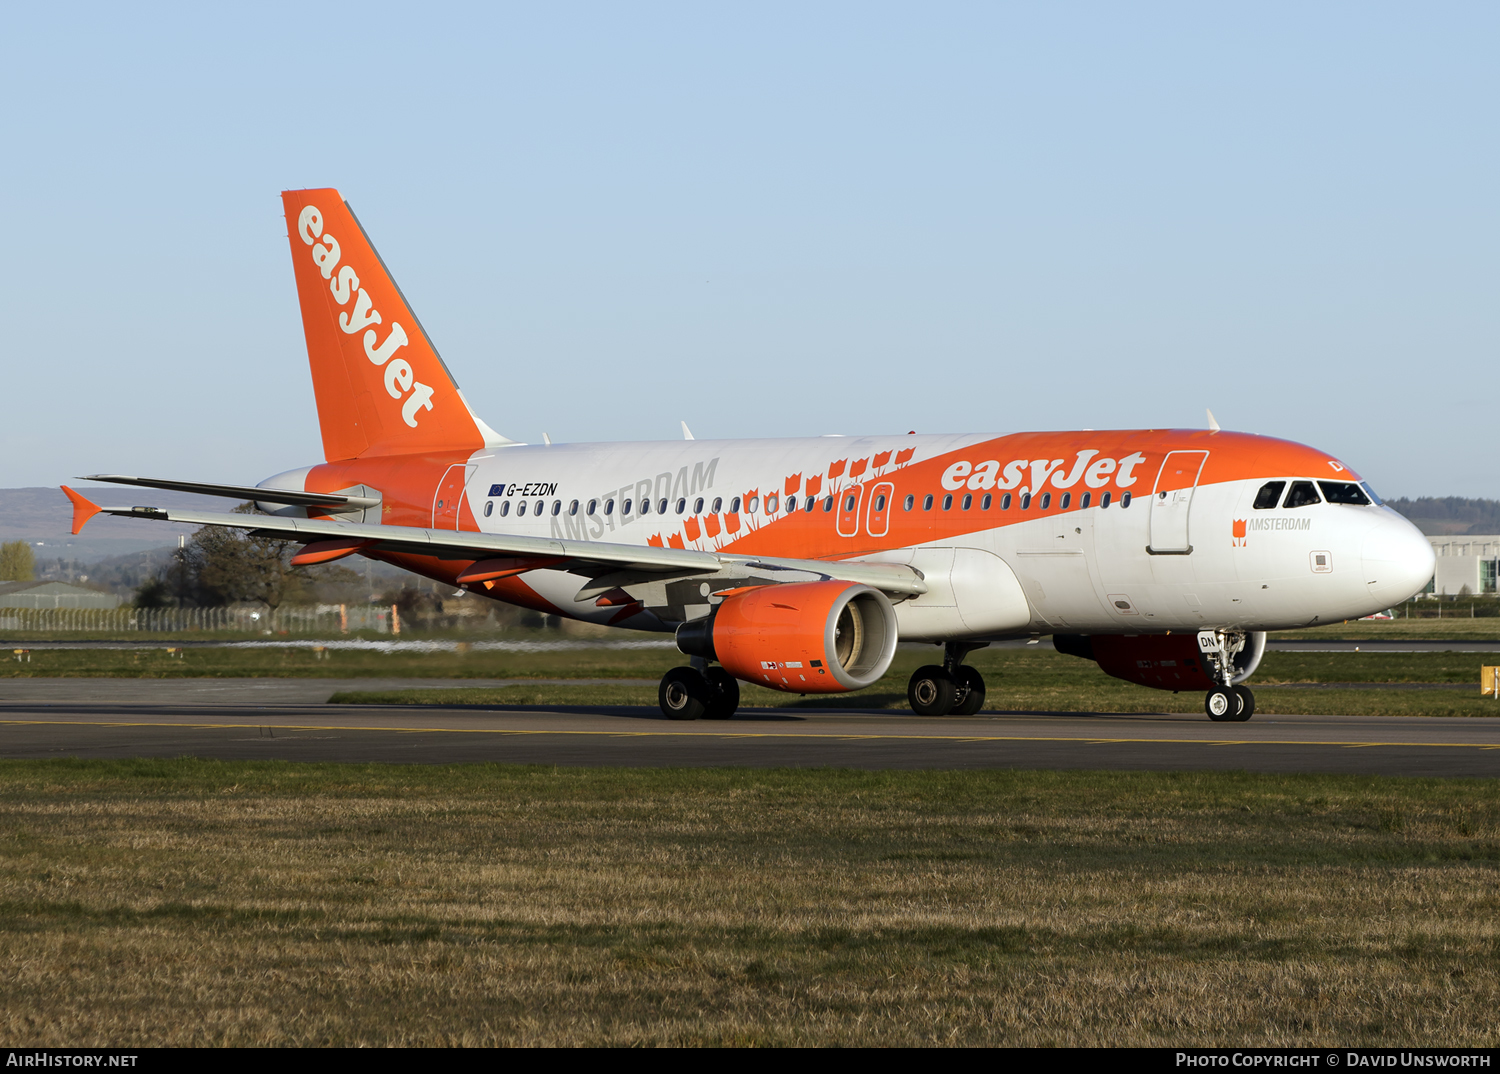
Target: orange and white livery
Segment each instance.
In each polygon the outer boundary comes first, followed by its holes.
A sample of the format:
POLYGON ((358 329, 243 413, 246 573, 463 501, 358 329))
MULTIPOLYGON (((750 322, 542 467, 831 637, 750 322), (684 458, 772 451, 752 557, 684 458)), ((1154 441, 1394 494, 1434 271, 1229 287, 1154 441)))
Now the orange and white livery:
POLYGON ((1096 660, 1111 675, 1157 688, 1201 690, 1214 719, 1248 719, 1255 701, 1244 685, 1264 651, 1265 632, 1354 618, 1384 609, 1420 590, 1433 574, 1432 546, 1341 460, 1298 443, 1218 430, 1138 430, 527 445, 500 436, 475 415, 353 213, 334 189, 287 191, 283 199, 326 460, 243 487, 97 474, 94 479, 255 499, 264 515, 95 506, 72 489, 76 530, 96 511, 247 529, 301 543, 297 563, 366 555, 510 604, 596 623, 673 633, 691 663, 667 673, 659 694, 667 716, 727 718, 737 707, 739 680, 803 694, 860 690, 886 673, 899 640, 942 643, 944 661, 919 669, 908 686, 912 706, 926 714, 977 712, 986 689, 964 655, 992 640, 1047 634, 1059 650, 1096 660))

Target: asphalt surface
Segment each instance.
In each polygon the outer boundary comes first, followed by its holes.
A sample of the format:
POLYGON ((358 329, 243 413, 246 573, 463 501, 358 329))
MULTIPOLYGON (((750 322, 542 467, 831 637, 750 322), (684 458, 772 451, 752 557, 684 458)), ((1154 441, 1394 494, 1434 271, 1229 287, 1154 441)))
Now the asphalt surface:
MULTIPOLYGON (((1286 717, 1260 715, 1244 724, 1215 724, 1200 715, 990 712, 964 718, 928 718, 882 710, 741 710, 732 721, 668 722, 655 708, 613 707, 342 706, 325 703, 335 690, 419 686, 414 680, 209 680, 28 679, 0 681, 0 757, 172 757, 402 763, 500 762, 592 766, 828 766, 868 768, 1038 768, 1152 770, 1233 770, 1434 776, 1500 777, 1500 718, 1286 717)), ((424 679, 421 686, 442 687, 456 683, 424 679)))

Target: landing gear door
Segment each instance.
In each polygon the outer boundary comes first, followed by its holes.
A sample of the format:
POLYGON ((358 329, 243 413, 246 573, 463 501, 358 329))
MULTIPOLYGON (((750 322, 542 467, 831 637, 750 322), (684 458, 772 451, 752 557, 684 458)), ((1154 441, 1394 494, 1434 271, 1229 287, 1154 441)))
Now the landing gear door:
POLYGON ((1197 483, 1208 454, 1204 451, 1175 451, 1167 454, 1158 474, 1151 502, 1149 553, 1160 555, 1186 555, 1192 552, 1189 529, 1190 507, 1197 483))

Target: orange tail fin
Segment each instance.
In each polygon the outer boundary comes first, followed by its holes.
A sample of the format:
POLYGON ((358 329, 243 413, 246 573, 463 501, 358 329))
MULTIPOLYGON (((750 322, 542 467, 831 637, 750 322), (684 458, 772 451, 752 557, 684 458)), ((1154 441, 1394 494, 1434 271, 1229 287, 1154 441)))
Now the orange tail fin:
POLYGON ((282 192, 326 460, 331 461, 366 456, 477 448, 507 442, 475 416, 351 210, 333 188, 282 192))

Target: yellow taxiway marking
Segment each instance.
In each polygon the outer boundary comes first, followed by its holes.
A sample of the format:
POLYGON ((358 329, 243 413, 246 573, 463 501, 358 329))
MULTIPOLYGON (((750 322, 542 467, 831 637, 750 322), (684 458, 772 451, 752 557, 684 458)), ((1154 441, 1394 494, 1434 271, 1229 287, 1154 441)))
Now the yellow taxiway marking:
POLYGON ((489 734, 528 736, 659 737, 690 737, 720 739, 804 739, 862 741, 1035 742, 1068 742, 1093 745, 1134 744, 1268 745, 1346 747, 1403 747, 1500 749, 1500 743, 1250 739, 1134 737, 1032 736, 1014 735, 860 734, 805 732, 719 732, 712 730, 653 731, 492 728, 413 727, 250 722, 230 723, 138 721, 26 720, 0 720, 0 726, 46 726, 171 728, 208 730, 265 728, 290 731, 356 731, 396 733, 489 734))

